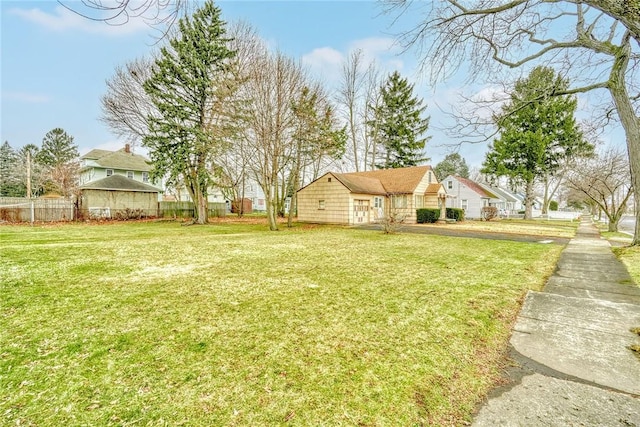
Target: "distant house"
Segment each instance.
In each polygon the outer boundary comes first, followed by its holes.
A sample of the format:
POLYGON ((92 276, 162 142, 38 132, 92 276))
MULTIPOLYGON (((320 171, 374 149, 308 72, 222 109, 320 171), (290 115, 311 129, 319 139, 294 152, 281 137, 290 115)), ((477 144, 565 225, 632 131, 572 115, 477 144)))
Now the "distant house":
POLYGON ((158 216, 158 201, 160 190, 152 186, 118 174, 114 174, 109 176, 80 186, 79 209, 83 216, 87 218, 95 217, 106 218, 116 217, 120 213, 138 213, 144 216, 158 216))
POLYGON ((299 190, 297 194, 298 220, 302 222, 345 224, 352 225, 365 224, 379 220, 392 212, 403 216, 406 223, 416 223, 416 208, 437 208, 444 203, 446 193, 430 166, 418 166, 414 167, 350 173, 339 173, 329 172, 299 190))
POLYGON ((489 185, 482 183, 478 184, 493 194, 497 196, 500 200, 496 205, 500 211, 504 211, 505 215, 510 215, 517 214, 518 210, 519 211, 525 208, 520 197, 510 191, 500 187, 489 186, 489 185))
POLYGON ((443 184, 447 193, 450 197, 447 198, 447 207, 456 208, 462 208, 465 212, 465 217, 471 219, 477 219, 481 218, 481 211, 483 207, 491 206, 498 207, 502 202, 499 196, 490 191, 479 184, 469 179, 458 176, 450 175, 443 180, 443 184))
POLYGON ((141 155, 135 154, 131 151, 129 143, 124 148, 116 151, 93 149, 81 157, 80 174, 80 184, 81 186, 91 182, 97 181, 110 176, 119 175, 147 184, 151 184, 149 176, 152 167, 147 158, 141 155))

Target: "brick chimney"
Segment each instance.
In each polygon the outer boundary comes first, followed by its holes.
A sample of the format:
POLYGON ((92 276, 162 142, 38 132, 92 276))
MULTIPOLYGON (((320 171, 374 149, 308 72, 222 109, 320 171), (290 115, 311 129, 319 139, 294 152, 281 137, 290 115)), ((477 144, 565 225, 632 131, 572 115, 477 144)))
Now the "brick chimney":
POLYGON ((130 144, 126 143, 124 148, 124 152, 129 154, 131 153, 131 149, 130 144))

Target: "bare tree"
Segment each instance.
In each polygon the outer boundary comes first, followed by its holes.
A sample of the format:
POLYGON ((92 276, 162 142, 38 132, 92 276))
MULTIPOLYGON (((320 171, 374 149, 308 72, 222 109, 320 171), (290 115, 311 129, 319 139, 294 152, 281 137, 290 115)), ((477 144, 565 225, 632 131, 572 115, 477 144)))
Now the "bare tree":
POLYGON ((629 164, 624 152, 612 150, 608 150, 596 158, 584 161, 577 165, 567 177, 568 185, 582 194, 600 208, 608 218, 608 231, 614 232, 618 230, 618 222, 627 209, 627 203, 632 193, 629 164))
POLYGON ((132 146, 139 144, 148 132, 148 117, 158 117, 157 108, 143 88, 144 82, 151 77, 154 63, 158 59, 151 56, 136 59, 123 66, 117 66, 114 75, 106 81, 107 93, 101 97, 102 111, 101 121, 106 124, 113 133, 119 137, 125 138, 132 146))
MULTIPOLYGON (((572 86, 555 94, 564 95, 607 90, 614 104, 601 116, 607 119, 616 115, 626 134, 627 148, 631 169, 631 178, 635 191, 636 232, 632 244, 640 245, 640 118, 638 114, 640 107, 640 79, 638 73, 640 58, 640 9, 636 1, 608 0, 507 0, 496 1, 475 0, 462 3, 458 0, 443 0, 427 4, 417 3, 417 8, 426 9, 426 18, 400 36, 400 40, 407 46, 417 46, 423 55, 424 68, 434 81, 448 77, 464 63, 470 64, 470 78, 496 74, 501 67, 528 69, 537 64, 552 65, 571 77, 572 86)), ((414 11, 414 2, 407 0, 387 0, 391 11, 403 13, 414 11)))
POLYGON ((362 106, 360 100, 362 95, 361 90, 363 84, 362 59, 362 50, 356 50, 351 53, 342 66, 341 84, 338 93, 338 101, 344 109, 344 117, 347 124, 347 133, 349 140, 349 149, 356 172, 360 170, 361 159, 359 158, 360 146, 360 134, 362 123, 358 120, 362 106))
POLYGON ((374 169, 375 160, 370 160, 371 155, 375 156, 375 132, 366 124, 373 119, 372 109, 378 106, 381 81, 379 69, 375 62, 365 64, 362 50, 354 50, 343 64, 342 69, 341 82, 336 99, 338 107, 345 122, 348 141, 346 158, 348 171, 374 169))
POLYGON ((83 0, 79 1, 63 0, 57 2, 67 9, 87 19, 103 22, 109 25, 126 25, 131 19, 140 18, 151 28, 159 32, 158 40, 164 38, 172 29, 180 17, 187 15, 191 12, 195 3, 188 0, 83 0))
POLYGON ((305 75, 300 65, 281 53, 271 54, 264 45, 257 45, 252 60, 250 72, 244 88, 249 104, 248 121, 244 131, 244 138, 252 148, 253 158, 249 167, 264 192, 269 226, 271 230, 278 230, 277 218, 279 209, 278 200, 283 193, 281 177, 292 157, 292 151, 294 115, 291 108, 305 84, 305 75))

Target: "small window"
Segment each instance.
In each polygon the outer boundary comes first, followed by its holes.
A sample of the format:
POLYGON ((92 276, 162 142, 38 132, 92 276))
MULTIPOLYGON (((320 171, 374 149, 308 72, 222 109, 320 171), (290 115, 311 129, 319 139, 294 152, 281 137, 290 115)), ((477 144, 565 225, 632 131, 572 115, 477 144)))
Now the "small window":
POLYGON ((142 172, 142 181, 146 183, 149 182, 149 173, 147 172, 142 172))
POLYGON ((325 208, 325 200, 319 200, 318 203, 318 209, 320 210, 324 210, 325 208))
POLYGON ((134 172, 132 171, 127 171, 127 178, 132 179, 134 179, 134 172))
POLYGON ((383 199, 380 197, 375 197, 374 200, 374 207, 377 208, 382 208, 383 206, 383 199))
POLYGON ((432 182, 432 174, 430 170, 428 173, 428 183, 431 184, 432 182))
POLYGON ((106 169, 106 176, 112 176, 114 173, 113 169, 106 169))
POLYGON ((466 199, 462 199, 461 202, 461 207, 463 210, 467 210, 468 208, 468 200, 466 199))
POLYGON ((454 188, 453 187, 453 183, 450 179, 447 184, 447 188, 450 189, 454 188))
POLYGON ((328 179, 328 182, 332 182, 332 178, 330 176, 328 179))

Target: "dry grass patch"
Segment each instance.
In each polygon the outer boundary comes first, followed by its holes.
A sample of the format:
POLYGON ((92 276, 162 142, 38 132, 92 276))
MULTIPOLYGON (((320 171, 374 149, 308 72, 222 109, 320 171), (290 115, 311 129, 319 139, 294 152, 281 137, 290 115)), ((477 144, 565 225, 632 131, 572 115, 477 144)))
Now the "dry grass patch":
POLYGON ((378 232, 331 227, 297 228, 272 233, 260 225, 224 223, 207 226, 182 227, 176 224, 149 222, 98 226, 0 227, 0 263, 0 412, 7 424, 50 426, 67 425, 348 425, 460 425, 469 420, 473 408, 495 382, 512 323, 526 289, 540 289, 559 257, 560 246, 421 235, 384 235, 378 232))
POLYGON ((551 237, 574 238, 579 223, 578 221, 536 220, 508 219, 497 219, 490 221, 483 221, 467 220, 450 224, 429 224, 424 226, 431 227, 449 227, 455 229, 475 231, 520 234, 551 237))

